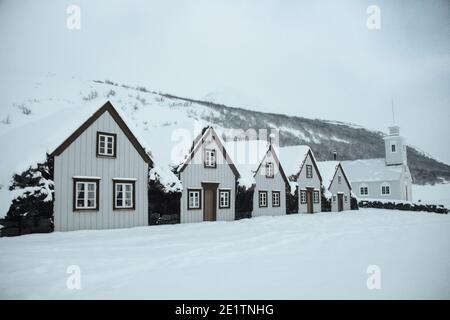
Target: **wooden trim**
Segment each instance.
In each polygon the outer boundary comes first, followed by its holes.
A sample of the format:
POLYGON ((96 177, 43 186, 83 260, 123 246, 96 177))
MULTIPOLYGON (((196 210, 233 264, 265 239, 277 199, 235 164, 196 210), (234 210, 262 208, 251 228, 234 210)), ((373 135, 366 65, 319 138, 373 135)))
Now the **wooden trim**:
POLYGON ((279 191, 272 191, 272 207, 280 207, 281 205, 281 192, 279 191), (278 194, 278 200, 279 198, 278 205, 275 205, 274 202, 274 194, 278 194))
POLYGON ((112 159, 117 157, 117 134, 113 133, 109 133, 105 132, 97 131, 96 136, 96 156, 102 158, 110 158, 112 159), (108 136, 113 137, 113 141, 114 145, 113 146, 113 155, 103 155, 99 153, 99 139, 100 135, 108 136))
POLYGON ((266 162, 265 165, 265 177, 270 179, 274 179, 275 176, 274 171, 275 167, 273 166, 276 165, 272 162, 266 162), (270 164, 272 165, 272 175, 267 175, 267 165, 270 164))
POLYGON ((209 169, 216 169, 217 167, 217 153, 216 149, 212 148, 204 148, 203 151, 203 162, 204 168, 209 169), (207 165, 205 159, 206 161, 206 152, 208 151, 213 151, 214 153, 214 164, 213 166, 209 166, 207 165))
POLYGON ((136 180, 124 180, 122 179, 118 180, 114 180, 113 178, 113 210, 116 211, 132 211, 136 209, 136 180), (131 184, 132 186, 132 207, 116 207, 116 185, 118 184, 131 184))
POLYGON ((310 165, 306 164, 305 166, 306 174, 306 178, 311 179, 313 178, 313 165, 310 165), (311 175, 309 177, 308 174, 308 169, 310 169, 310 171, 311 175))
POLYGON ((193 158, 198 149, 202 146, 204 141, 203 137, 207 134, 208 131, 211 131, 211 134, 218 146, 220 151, 230 167, 236 178, 239 178, 240 176, 239 172, 231 159, 228 155, 224 146, 220 141, 220 139, 216 139, 217 135, 215 131, 212 127, 209 126, 204 128, 200 134, 194 139, 192 148, 187 158, 179 169, 177 169, 177 173, 181 173, 186 168, 189 163, 193 158), (201 139, 202 143, 198 143, 201 139))
POLYGON ((227 209, 231 208, 231 190, 227 189, 218 189, 218 199, 219 209, 227 209), (221 192, 228 193, 228 197, 229 201, 228 202, 228 206, 221 206, 220 195, 221 192))
POLYGON ((268 191, 258 191, 258 202, 259 208, 264 208, 268 207, 268 191), (266 204, 265 206, 261 205, 260 196, 261 194, 265 194, 266 196, 266 204))
POLYGON ((100 191, 100 182, 99 184, 100 179, 92 178, 72 178, 73 180, 73 206, 72 208, 73 212, 80 211, 99 211, 100 194, 99 189, 100 191), (95 208, 77 208, 76 203, 76 193, 77 191, 76 186, 77 182, 91 182, 96 183, 96 204, 95 208))
POLYGON ((132 132, 118 113, 113 106, 110 101, 108 101, 100 108, 77 129, 60 145, 50 154, 53 156, 58 156, 68 147, 86 130, 100 117, 103 113, 108 112, 118 125, 124 133, 140 155, 144 161, 153 167, 153 161, 145 149, 139 142, 132 132))
POLYGON ((187 210, 202 210, 202 189, 198 188, 194 188, 196 189, 187 189, 187 210), (191 208, 189 205, 189 192, 195 192, 198 191, 199 193, 199 207, 197 208, 191 208))

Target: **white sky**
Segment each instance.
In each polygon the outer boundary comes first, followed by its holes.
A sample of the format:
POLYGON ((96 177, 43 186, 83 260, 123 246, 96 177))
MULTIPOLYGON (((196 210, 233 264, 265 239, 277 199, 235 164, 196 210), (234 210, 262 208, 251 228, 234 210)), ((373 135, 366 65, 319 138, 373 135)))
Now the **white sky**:
POLYGON ((419 1, 408 0, 370 1, 357 0, 339 1, 259 0, 247 1, 229 0, 115 1, 111 0, 33 1, 0 0, 0 94, 18 83, 9 79, 38 77, 49 72, 91 79, 109 79, 184 96, 199 98, 218 88, 231 87, 260 102, 254 109, 309 117, 352 122, 384 131, 391 122, 391 98, 395 103, 397 121, 409 143, 450 164, 450 109, 450 0, 419 1), (81 30, 67 30, 66 25, 66 7, 75 3, 81 7, 81 30), (366 7, 376 3, 381 9, 381 30, 368 30, 366 7))

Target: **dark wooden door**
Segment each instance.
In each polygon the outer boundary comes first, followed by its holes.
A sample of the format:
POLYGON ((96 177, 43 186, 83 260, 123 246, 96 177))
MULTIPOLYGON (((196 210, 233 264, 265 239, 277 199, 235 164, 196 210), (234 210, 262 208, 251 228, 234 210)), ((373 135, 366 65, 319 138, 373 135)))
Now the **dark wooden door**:
POLYGON ((338 197, 338 209, 339 213, 341 211, 343 211, 343 194, 339 194, 337 195, 338 197))
POLYGON ((309 189, 308 187, 307 192, 307 211, 308 213, 312 213, 314 212, 313 207, 313 189, 309 189))
POLYGON ((217 185, 215 184, 205 184, 203 185, 204 191, 204 205, 203 220, 206 221, 216 221, 217 195, 216 197, 217 191, 217 185))

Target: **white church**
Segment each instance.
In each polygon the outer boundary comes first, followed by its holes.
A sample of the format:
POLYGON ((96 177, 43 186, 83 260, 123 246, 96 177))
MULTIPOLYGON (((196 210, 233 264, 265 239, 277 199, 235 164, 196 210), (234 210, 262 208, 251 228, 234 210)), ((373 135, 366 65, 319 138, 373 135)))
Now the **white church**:
POLYGON ((407 162, 407 153, 405 140, 400 134, 400 128, 392 125, 389 129, 389 134, 384 137, 385 145, 385 158, 371 159, 365 159, 349 161, 341 161, 351 185, 354 193, 360 199, 382 199, 412 201, 412 177, 407 162))

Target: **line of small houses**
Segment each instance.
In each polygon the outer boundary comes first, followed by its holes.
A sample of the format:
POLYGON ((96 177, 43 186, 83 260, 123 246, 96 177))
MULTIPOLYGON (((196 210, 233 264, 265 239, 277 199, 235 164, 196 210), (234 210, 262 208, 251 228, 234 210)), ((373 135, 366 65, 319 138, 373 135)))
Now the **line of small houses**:
POLYGON ((212 127, 206 127, 194 140, 188 154, 183 161, 174 171, 182 187, 180 192, 166 192, 157 179, 148 181, 149 172, 154 166, 153 159, 124 120, 125 116, 117 111, 108 101, 52 152, 54 161, 54 199, 53 210, 55 231, 67 231, 85 229, 101 229, 118 228, 177 222, 186 223, 208 221, 230 221, 245 217, 254 217, 268 215, 283 215, 289 213, 313 213, 325 210, 336 211, 351 210, 351 186, 339 162, 317 162, 310 147, 302 146, 291 150, 295 155, 282 154, 294 160, 296 171, 286 171, 273 146, 269 143, 254 167, 243 161, 235 161, 220 138, 212 127), (329 172, 334 171, 331 178, 322 178, 321 165, 329 172))

